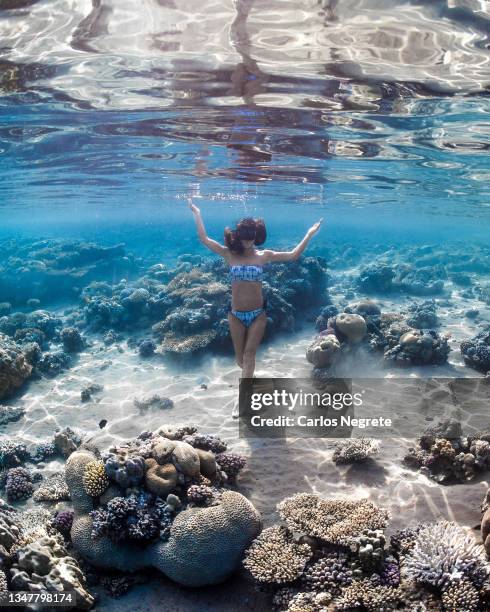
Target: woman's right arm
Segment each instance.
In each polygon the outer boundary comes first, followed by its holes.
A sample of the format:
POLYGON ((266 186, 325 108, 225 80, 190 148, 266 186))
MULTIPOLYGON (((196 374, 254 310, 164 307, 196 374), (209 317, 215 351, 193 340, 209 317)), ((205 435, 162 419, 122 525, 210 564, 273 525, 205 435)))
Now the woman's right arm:
POLYGON ((229 249, 225 246, 212 239, 207 236, 203 221, 201 215, 200 210, 197 206, 193 204, 189 197, 189 206, 194 216, 200 241, 209 249, 225 258, 228 255, 229 249))

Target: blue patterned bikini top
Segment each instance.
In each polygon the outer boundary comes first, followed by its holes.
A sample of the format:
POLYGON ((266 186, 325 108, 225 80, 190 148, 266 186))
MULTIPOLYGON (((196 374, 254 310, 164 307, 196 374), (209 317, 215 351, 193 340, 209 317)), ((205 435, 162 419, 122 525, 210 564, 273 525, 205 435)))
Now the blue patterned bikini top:
POLYGON ((259 265, 232 265, 229 270, 230 276, 231 281, 237 280, 244 281, 261 281, 263 273, 263 267, 259 265))

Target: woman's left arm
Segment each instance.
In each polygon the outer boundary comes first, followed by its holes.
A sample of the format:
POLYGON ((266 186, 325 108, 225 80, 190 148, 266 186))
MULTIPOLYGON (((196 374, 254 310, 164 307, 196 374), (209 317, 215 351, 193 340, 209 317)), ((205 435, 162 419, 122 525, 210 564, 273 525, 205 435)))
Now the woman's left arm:
POLYGON ((297 246, 290 251, 281 251, 264 250, 264 254, 267 262, 281 262, 292 261, 298 259, 305 249, 312 237, 319 231, 323 218, 321 218, 318 222, 313 225, 307 232, 305 236, 297 246))

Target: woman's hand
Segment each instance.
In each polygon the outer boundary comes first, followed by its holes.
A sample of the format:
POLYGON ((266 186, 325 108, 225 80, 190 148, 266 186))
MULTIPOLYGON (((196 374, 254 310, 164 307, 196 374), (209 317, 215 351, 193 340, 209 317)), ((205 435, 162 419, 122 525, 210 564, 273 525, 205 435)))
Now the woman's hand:
POLYGON ((322 221, 323 223, 323 219, 322 217, 319 221, 312 226, 310 228, 307 233, 308 233, 309 236, 312 236, 318 232, 320 228, 322 221))
POLYGON ((190 198, 188 199, 189 207, 193 213, 193 214, 198 215, 200 215, 200 209, 194 204, 193 203, 191 199, 190 198))

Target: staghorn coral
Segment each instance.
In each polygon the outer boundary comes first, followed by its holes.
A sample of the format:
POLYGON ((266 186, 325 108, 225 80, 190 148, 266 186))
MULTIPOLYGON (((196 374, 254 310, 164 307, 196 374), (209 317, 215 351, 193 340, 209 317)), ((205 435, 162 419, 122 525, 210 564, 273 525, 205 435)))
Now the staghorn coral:
POLYGON ((457 524, 446 521, 442 521, 422 527, 417 533, 413 547, 402 557, 402 575, 410 580, 442 588, 453 580, 460 580, 465 577, 473 582, 481 581, 482 577, 490 575, 490 565, 486 560, 483 546, 477 544, 476 540, 457 524))
POLYGON ((101 461, 93 461, 86 465, 83 476, 83 482, 86 492, 92 497, 98 497, 102 495, 109 485, 109 479, 106 473, 104 463, 101 461))
POLYGON ((245 553, 243 565, 259 583, 265 583, 282 584, 295 581, 302 573, 307 562, 312 557, 312 548, 307 544, 299 544, 294 542, 292 536, 284 526, 273 526, 262 531, 245 553))
POLYGON ((480 606, 480 599, 478 591, 468 579, 462 579, 450 584, 444 591, 442 595, 443 612, 477 612, 482 609, 480 606))
POLYGON ((364 461, 379 452, 380 441, 363 437, 361 438, 347 439, 339 442, 335 447, 332 459, 336 464, 346 464, 364 461))
POLYGON ((366 499, 357 501, 343 500, 324 500, 314 494, 300 493, 281 501, 277 506, 280 516, 293 531, 297 531, 333 544, 349 546, 365 529, 382 529, 386 526, 389 516, 387 511, 379 508, 373 503, 366 499))

